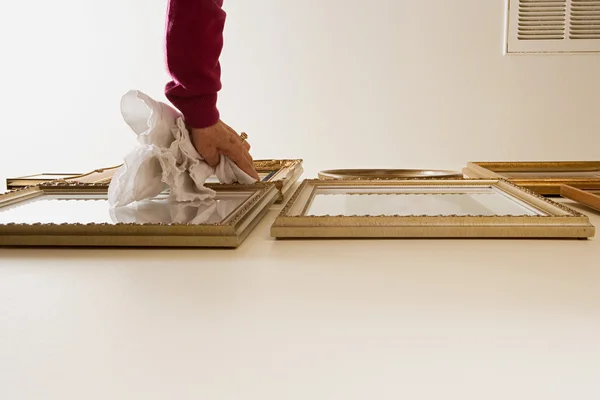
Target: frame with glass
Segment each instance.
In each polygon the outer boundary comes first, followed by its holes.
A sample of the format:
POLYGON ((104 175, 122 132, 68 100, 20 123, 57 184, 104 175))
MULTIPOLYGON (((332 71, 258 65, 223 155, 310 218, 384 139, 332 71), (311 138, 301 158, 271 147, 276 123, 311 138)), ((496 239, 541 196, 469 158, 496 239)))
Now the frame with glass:
POLYGON ((307 180, 302 183, 271 227, 271 235, 276 238, 487 238, 588 238, 594 236, 595 230, 588 217, 565 206, 554 202, 504 180, 499 179, 441 180, 393 180, 307 180))
POLYGON ((216 198, 208 201, 179 203, 169 201, 166 193, 149 200, 135 203, 126 207, 110 208, 108 202, 108 185, 71 182, 51 182, 13 191, 0 195, 0 246, 60 246, 121 247, 215 247, 234 248, 240 245, 276 200, 279 192, 274 184, 234 185, 210 185, 217 193, 216 198))

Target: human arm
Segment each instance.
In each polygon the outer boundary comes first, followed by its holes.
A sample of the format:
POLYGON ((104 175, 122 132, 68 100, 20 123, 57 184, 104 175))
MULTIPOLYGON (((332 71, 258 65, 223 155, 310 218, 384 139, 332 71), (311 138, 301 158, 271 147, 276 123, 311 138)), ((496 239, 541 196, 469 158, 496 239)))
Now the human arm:
POLYGON ((195 128, 206 128, 217 123, 220 116, 217 107, 217 94, 221 88, 221 68, 219 60, 223 45, 223 32, 226 15, 222 7, 222 0, 169 0, 167 16, 165 52, 167 69, 172 79, 165 87, 165 95, 177 109, 181 111, 188 125, 195 128))
POLYGON ((249 175, 259 179, 248 151, 250 146, 241 140, 235 131, 220 120, 220 114, 217 107, 217 94, 221 88, 221 68, 219 60, 223 45, 223 32, 226 14, 222 8, 223 0, 169 0, 167 16, 165 52, 167 69, 172 79, 165 87, 165 95, 178 110, 183 114, 186 124, 190 129, 193 144, 209 165, 216 166, 222 154, 232 159, 237 165, 249 175))

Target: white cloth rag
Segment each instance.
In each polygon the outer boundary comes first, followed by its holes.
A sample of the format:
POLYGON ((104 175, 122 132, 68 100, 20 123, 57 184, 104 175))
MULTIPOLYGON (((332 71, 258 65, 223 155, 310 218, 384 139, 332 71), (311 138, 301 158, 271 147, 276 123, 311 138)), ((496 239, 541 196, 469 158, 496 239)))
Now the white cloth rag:
POLYGON ((169 201, 180 202, 194 202, 212 199, 216 196, 216 192, 204 186, 206 179, 215 175, 221 183, 234 183, 251 184, 257 181, 248 175, 226 156, 221 156, 218 166, 214 168, 208 165, 193 146, 181 114, 167 104, 154 100, 140 91, 134 90, 124 94, 121 103, 121 112, 125 121, 137 135, 138 144, 134 150, 125 157, 124 164, 115 173, 109 186, 108 199, 111 207, 122 207, 134 202, 153 198, 165 190, 170 189, 169 201))

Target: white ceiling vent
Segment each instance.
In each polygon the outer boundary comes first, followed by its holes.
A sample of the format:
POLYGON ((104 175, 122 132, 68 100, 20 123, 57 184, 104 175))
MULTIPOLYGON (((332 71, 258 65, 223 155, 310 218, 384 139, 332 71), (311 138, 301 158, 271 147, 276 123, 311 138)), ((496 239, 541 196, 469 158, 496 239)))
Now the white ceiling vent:
POLYGON ((506 53, 591 53, 600 52, 600 0, 508 0, 506 53))

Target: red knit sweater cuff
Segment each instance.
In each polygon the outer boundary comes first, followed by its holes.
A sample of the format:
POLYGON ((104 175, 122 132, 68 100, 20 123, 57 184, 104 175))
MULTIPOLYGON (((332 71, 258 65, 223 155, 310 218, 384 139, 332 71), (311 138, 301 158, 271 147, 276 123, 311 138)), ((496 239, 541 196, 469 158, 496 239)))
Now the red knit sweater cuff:
POLYGON ((214 125, 220 120, 220 114, 217 107, 217 94, 213 94, 189 97, 180 97, 167 93, 167 97, 171 102, 182 114, 187 125, 193 128, 206 128, 214 125))

